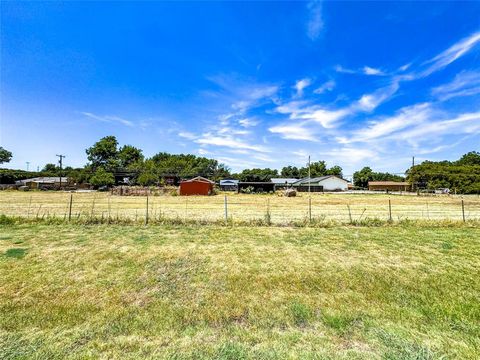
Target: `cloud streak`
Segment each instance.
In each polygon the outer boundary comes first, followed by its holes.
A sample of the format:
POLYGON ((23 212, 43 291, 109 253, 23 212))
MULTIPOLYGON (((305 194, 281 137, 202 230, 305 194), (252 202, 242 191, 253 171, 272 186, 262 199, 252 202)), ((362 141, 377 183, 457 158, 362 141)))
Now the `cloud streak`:
POLYGON ((107 123, 116 123, 124 125, 129 127, 133 127, 136 125, 131 121, 127 120, 117 116, 106 115, 102 116, 98 115, 88 112, 82 112, 80 113, 87 117, 92 119, 107 123))
POLYGON ((313 41, 317 40, 320 35, 322 30, 323 30, 324 24, 322 12, 322 2, 319 0, 312 0, 307 5, 308 13, 307 32, 307 36, 313 41))

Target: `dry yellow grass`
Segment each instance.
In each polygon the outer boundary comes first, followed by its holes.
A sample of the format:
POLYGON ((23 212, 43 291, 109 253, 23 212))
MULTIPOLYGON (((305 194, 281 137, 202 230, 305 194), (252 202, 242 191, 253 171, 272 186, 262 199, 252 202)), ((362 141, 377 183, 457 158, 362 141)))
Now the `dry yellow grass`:
POLYGON ((191 226, 46 225, 42 224, 0 225, 0 359, 84 359, 88 358, 123 359, 155 358, 180 359, 426 359, 446 358, 478 359, 480 355, 480 314, 479 295, 480 228, 470 224, 451 227, 406 225, 378 227, 358 227, 342 226, 326 228, 191 226))
MULTIPOLYGON (((267 212, 272 223, 283 223, 309 219, 309 195, 304 193, 292 199, 277 195, 254 195, 227 193, 210 197, 200 196, 181 197, 168 195, 149 197, 149 216, 153 218, 162 217, 170 219, 204 220, 208 221, 224 219, 224 195, 227 196, 229 218, 232 222, 265 219, 267 212)), ((391 202, 392 220, 418 219, 429 220, 462 220, 461 196, 424 196, 373 194, 334 194, 311 194, 311 214, 313 219, 330 220, 344 222, 363 220, 367 218, 376 218, 384 220, 389 219, 389 199, 391 202)), ((96 193, 73 193, 72 218, 89 216, 140 219, 144 219, 146 212, 146 197, 123 197, 100 192, 96 193)), ((56 192, 5 192, 0 192, 0 214, 15 216, 25 216, 30 218, 52 216, 65 217, 69 210, 70 193, 56 192)), ((467 220, 480 219, 480 198, 476 196, 464 196, 465 217, 467 220)))

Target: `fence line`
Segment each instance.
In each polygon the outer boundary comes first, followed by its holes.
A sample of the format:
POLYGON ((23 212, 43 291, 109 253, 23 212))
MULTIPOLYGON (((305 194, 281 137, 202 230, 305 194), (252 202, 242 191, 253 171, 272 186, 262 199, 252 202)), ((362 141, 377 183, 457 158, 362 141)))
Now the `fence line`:
POLYGON ((267 223, 285 223, 297 221, 307 221, 330 220, 345 223, 351 223, 373 218, 388 221, 397 221, 406 219, 451 220, 465 221, 472 220, 480 220, 480 200, 473 197, 456 197, 420 198, 364 196, 360 197, 324 196, 302 196, 290 198, 268 195, 224 195, 224 197, 184 197, 167 196, 127 197, 107 195, 100 193, 91 194, 69 193, 36 193, 27 195, 13 192, 0 194, 0 214, 40 218, 49 217, 62 217, 69 220, 93 217, 109 218, 126 218, 140 220, 147 224, 152 219, 173 219, 234 222, 241 221, 261 220, 267 223))

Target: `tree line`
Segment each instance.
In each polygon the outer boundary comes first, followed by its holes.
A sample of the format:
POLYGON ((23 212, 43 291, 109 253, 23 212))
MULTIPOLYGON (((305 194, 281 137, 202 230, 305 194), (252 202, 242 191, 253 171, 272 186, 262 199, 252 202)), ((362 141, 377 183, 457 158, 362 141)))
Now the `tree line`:
MULTIPOLYGON (((226 178, 255 182, 266 181, 276 177, 295 178, 303 178, 308 176, 309 168, 307 164, 303 167, 285 166, 281 170, 266 168, 245 169, 238 173, 232 173, 229 167, 215 160, 189 154, 172 154, 160 152, 146 159, 141 149, 130 145, 120 146, 115 136, 106 136, 85 150, 89 163, 81 168, 67 167, 61 170, 54 164, 48 164, 39 172, 28 172, 20 170, 0 169, 0 183, 12 183, 17 180, 39 176, 68 176, 74 183, 88 183, 94 186, 109 186, 120 183, 127 179, 129 184, 147 186, 162 185, 170 180, 177 184, 179 180, 201 175, 215 181, 226 178)), ((375 172, 369 167, 365 167, 353 174, 354 187, 367 189, 369 181, 407 181, 416 189, 428 189, 447 188, 462 193, 480 193, 480 152, 473 151, 463 155, 458 161, 425 161, 408 169, 406 178, 386 172, 375 172)), ((342 168, 337 165, 328 168, 325 161, 315 161, 310 164, 310 177, 329 175, 343 177, 342 168)), ((0 164, 9 162, 13 154, 0 146, 0 164)))

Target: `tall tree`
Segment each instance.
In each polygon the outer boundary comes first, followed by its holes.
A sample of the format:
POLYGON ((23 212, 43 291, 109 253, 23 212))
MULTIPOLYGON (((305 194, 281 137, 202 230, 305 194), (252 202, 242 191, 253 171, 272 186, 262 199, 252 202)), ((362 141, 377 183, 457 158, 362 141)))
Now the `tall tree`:
POLYGON ((10 161, 12 157, 12 153, 9 151, 0 146, 0 164, 6 163, 10 162, 10 161))
POLYGON ((328 169, 327 168, 326 175, 334 175, 341 178, 343 177, 343 172, 342 174, 343 169, 340 166, 336 165, 332 167, 328 169))
POLYGON ((123 168, 127 168, 131 166, 133 164, 143 161, 144 157, 142 153, 142 150, 131 145, 126 145, 122 147, 121 147, 118 152, 118 156, 119 166, 123 168))
POLYGON ((404 177, 398 175, 387 173, 378 172, 374 172, 370 167, 365 167, 360 170, 354 173, 353 176, 354 185, 358 187, 364 188, 368 188, 368 181, 404 181, 404 177))
POLYGON ((90 161, 93 168, 103 167, 106 169, 112 170, 118 166, 118 142, 115 136, 106 136, 98 141, 92 146, 86 150, 88 160, 90 161))
POLYGON ((296 178, 300 177, 300 171, 296 166, 292 166, 288 165, 290 166, 283 167, 280 175, 283 177, 292 178, 296 178))
POLYGON ((239 180, 249 182, 267 182, 271 180, 271 178, 278 177, 278 171, 275 169, 265 168, 263 169, 256 168, 252 169, 244 169, 241 173, 236 176, 239 180))
POLYGON ((47 163, 42 170, 42 172, 56 173, 59 169, 58 168, 55 164, 51 163, 47 163))
POLYGON ((474 151, 468 153, 463 155, 456 163, 459 165, 480 165, 480 152, 474 151))

